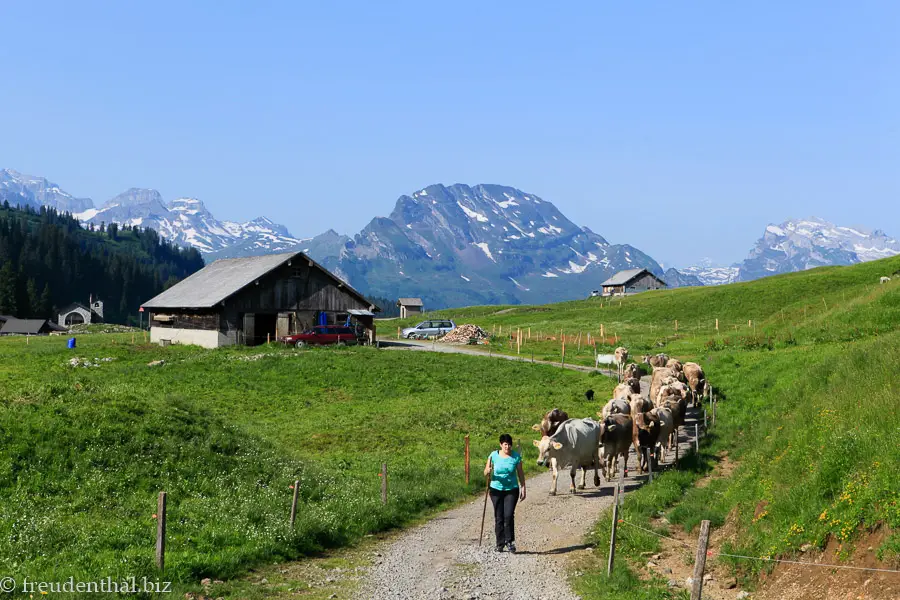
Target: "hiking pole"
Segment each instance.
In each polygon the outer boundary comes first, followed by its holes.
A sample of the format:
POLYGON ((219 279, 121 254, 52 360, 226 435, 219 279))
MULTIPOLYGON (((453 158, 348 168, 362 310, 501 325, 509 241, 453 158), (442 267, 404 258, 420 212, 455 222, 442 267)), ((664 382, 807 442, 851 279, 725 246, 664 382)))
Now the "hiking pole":
POLYGON ((491 460, 490 469, 491 473, 487 479, 485 494, 484 499, 483 512, 481 524, 481 529, 479 539, 479 548, 482 544, 483 533, 486 513, 486 505, 489 492, 489 485, 492 477, 492 469, 493 465, 491 460))

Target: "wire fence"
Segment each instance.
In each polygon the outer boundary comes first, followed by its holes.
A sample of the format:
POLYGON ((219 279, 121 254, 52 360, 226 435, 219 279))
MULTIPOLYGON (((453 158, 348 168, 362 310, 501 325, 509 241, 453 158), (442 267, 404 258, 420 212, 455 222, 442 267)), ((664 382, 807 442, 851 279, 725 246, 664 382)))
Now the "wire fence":
MULTIPOLYGON (((712 550, 707 550, 707 556, 712 557, 718 556, 774 563, 782 563, 813 567, 875 572, 896 574, 900 574, 900 570, 887 569, 870 567, 859 567, 847 565, 840 565, 820 563, 814 563, 784 559, 776 559, 768 557, 758 557, 720 552, 712 550)), ((664 535, 621 518, 617 523, 632 527, 660 538, 668 540, 694 552, 698 548, 696 546, 669 536, 664 535)))

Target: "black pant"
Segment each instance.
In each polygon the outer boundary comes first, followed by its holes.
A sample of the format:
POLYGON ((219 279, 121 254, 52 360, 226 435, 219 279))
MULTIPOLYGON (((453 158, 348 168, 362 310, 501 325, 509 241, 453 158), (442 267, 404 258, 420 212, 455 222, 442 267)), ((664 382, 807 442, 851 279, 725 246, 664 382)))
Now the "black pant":
POLYGON ((494 508, 496 543, 499 546, 515 541, 514 522, 514 513, 520 491, 518 487, 511 490, 501 491, 490 487, 490 496, 494 508))

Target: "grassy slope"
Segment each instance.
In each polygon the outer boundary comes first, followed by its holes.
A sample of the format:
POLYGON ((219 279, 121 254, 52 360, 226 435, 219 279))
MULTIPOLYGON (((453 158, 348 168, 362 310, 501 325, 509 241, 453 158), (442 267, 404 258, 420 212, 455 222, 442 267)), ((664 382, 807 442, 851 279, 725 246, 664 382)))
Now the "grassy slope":
POLYGON ((205 576, 228 578, 255 564, 290 558, 352 542, 367 533, 402 525, 426 511, 481 489, 480 466, 501 430, 526 439, 522 449, 530 452, 530 426, 549 405, 560 404, 586 415, 593 411, 583 398, 585 388, 613 387, 607 379, 557 369, 461 356, 351 349, 224 349, 213 351, 184 347, 131 346, 131 334, 79 336, 77 351, 66 350, 64 338, 0 338, 0 562, 11 567, 11 576, 38 578, 153 575, 156 493, 169 492, 167 578, 191 583, 205 576), (286 525, 293 479, 301 480, 301 505, 295 530, 286 525), (463 482, 463 435, 471 434, 474 478, 469 488, 463 482), (382 508, 378 473, 383 460, 389 464, 390 503, 382 508), (65 363, 71 356, 115 358, 96 367, 71 368, 65 363), (149 361, 162 358, 169 362, 161 367, 147 367, 149 361))
MULTIPOLYGON (((879 277, 900 272, 900 257, 848 267, 832 267, 728 286, 658 292, 609 301, 587 300, 546 307, 475 307, 461 311, 440 311, 460 322, 474 322, 489 330, 531 327, 534 331, 598 332, 600 322, 635 354, 656 350, 702 362, 721 398, 719 426, 707 440, 701 456, 684 464, 682 473, 668 473, 626 500, 625 518, 641 523, 668 506, 668 520, 692 528, 705 518, 720 526, 732 510, 741 532, 734 553, 761 556, 791 555, 805 542, 823 547, 829 535, 841 542, 838 559, 848 556, 861 528, 883 526, 887 534, 877 556, 891 564, 900 564, 900 489, 895 480, 900 468, 897 435, 900 430, 900 389, 895 371, 900 362, 900 281, 879 285, 879 277), (701 489, 689 488, 692 481, 709 470, 715 455, 726 449, 742 465, 730 478, 701 489)), ((584 598, 674 597, 662 582, 647 586, 624 570, 610 583, 600 566, 576 581, 584 598)), ((657 545, 654 537, 626 528, 620 531, 620 551, 634 559, 657 545)), ((559 359, 559 342, 529 342, 524 351, 559 359)), ((609 524, 601 520, 597 528, 598 555, 605 557, 609 524)), ((737 571, 751 578, 763 563, 743 562, 734 564, 737 571)), ((577 354, 567 347, 567 362, 590 360, 593 349, 577 354)), ((507 339, 496 339, 504 352, 515 351, 507 339)), ((612 349, 612 339, 599 349, 612 349)))
MULTIPOLYGON (((248 566, 351 542, 367 532, 393 527, 479 488, 462 484, 462 434, 471 433, 474 457, 484 457, 501 428, 525 439, 540 412, 556 404, 574 414, 594 414, 581 395, 590 386, 602 397, 613 386, 600 378, 544 367, 458 356, 380 352, 371 349, 294 351, 131 346, 129 335, 79 337, 78 356, 117 358, 98 367, 71 369, 63 364, 71 355, 61 338, 0 340, 0 558, 18 576, 151 574, 155 499, 160 488, 171 492, 168 575, 179 581, 231 576, 248 566), (285 527, 291 480, 300 478, 303 503, 295 532, 285 527), (391 501, 386 509, 379 504, 377 470, 384 459, 390 463, 391 501), (146 363, 161 357, 170 362, 162 368, 147 368, 146 363)), ((879 522, 898 527, 896 487, 885 477, 900 470, 898 452, 884 452, 897 427, 897 388, 891 370, 897 363, 900 281, 879 287, 878 276, 900 270, 900 258, 846 268, 823 269, 719 288, 648 293, 601 306, 593 300, 544 307, 472 308, 450 313, 460 322, 567 332, 615 331, 634 354, 650 348, 701 360, 724 398, 719 426, 702 457, 635 494, 626 507, 635 520, 671 504, 670 519, 690 525, 702 516, 718 523, 736 505, 742 526, 741 549, 758 554, 790 552, 802 539, 820 542, 828 532, 851 538, 858 524, 879 522), (708 469, 711 454, 726 448, 744 460, 732 480, 684 494, 694 477, 708 469), (753 522, 754 509, 761 498, 768 502, 766 516, 753 522), (848 412, 864 416, 848 424, 838 416, 848 412)), ((623 555, 652 544, 652 540, 621 534, 623 555)), ((527 350, 558 358, 558 342, 531 342, 527 350)), ((570 343, 566 361, 591 362, 591 351, 574 352, 570 343)), ((624 571, 619 582, 624 595, 634 594, 633 576, 624 571)), ((896 535, 881 548, 882 556, 896 561, 896 535)), ((581 577, 585 597, 603 597, 589 586, 597 575, 581 577)), ((598 584, 607 596, 618 588, 598 584)))

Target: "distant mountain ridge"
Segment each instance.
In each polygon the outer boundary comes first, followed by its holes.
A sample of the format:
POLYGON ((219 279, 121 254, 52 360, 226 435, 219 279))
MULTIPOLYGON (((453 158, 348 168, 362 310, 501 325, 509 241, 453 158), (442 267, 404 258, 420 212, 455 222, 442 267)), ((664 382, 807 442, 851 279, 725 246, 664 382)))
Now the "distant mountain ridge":
POLYGON ((900 254, 900 242, 879 230, 868 230, 864 228, 840 226, 816 217, 784 221, 779 225, 769 224, 747 258, 740 265, 737 280, 747 281, 775 274, 804 270, 820 266, 835 265, 848 265, 883 258, 900 254))
POLYGON ((287 228, 264 217, 241 223, 216 219, 199 198, 178 198, 167 203, 155 189, 130 188, 96 209, 90 198, 76 198, 47 179, 0 169, 0 200, 35 208, 47 206, 72 213, 84 223, 114 223, 152 228, 169 241, 199 249, 208 260, 295 250, 303 251, 368 295, 383 297, 421 296, 430 307, 506 303, 545 303, 585 297, 616 271, 644 267, 665 280, 672 287, 723 284, 831 264, 847 264, 900 254, 900 243, 880 231, 838 226, 814 217, 769 225, 744 262, 724 268, 707 259, 689 268, 664 270, 653 258, 628 244, 612 244, 591 229, 571 223, 552 203, 512 187, 497 185, 432 185, 398 198, 389 217, 377 217, 352 237, 330 230, 311 238, 296 238, 287 228))

